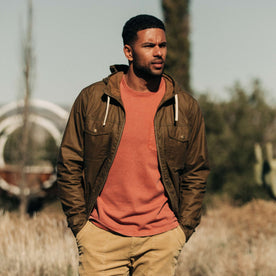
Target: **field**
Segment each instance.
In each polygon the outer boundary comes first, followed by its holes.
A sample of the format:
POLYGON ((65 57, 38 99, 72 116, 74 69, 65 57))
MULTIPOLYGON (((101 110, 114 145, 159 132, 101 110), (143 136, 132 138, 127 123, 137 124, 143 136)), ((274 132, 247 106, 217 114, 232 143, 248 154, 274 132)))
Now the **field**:
MULTIPOLYGON (((185 246, 180 258, 176 276, 226 276, 230 275, 263 276, 271 276, 276 275, 276 202, 257 200, 240 207, 234 207, 227 203, 220 203, 208 208, 196 232, 185 246)), ((16 213, 1 212, 0 217, 0 276, 40 276, 44 275, 51 276, 77 276, 77 250, 73 236, 67 227, 64 217, 60 211, 54 208, 49 208, 31 218, 27 217, 20 219, 16 213)))
POLYGON ((177 276, 199 276, 203 275, 218 276, 271 276, 276 275, 276 263, 275 259, 276 253, 276 202, 258 201, 253 201, 239 208, 231 206, 227 204, 217 206, 213 209, 207 210, 207 214, 202 218, 202 222, 194 235, 184 248, 179 263, 178 272, 177 276))

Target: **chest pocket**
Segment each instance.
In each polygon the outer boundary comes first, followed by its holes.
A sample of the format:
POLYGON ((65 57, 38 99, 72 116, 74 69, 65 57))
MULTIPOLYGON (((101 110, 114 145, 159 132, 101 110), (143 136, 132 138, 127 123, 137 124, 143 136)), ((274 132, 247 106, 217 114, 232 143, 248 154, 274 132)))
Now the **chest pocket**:
POLYGON ((166 145, 165 144, 167 158, 169 163, 173 164, 177 167, 181 168, 184 166, 186 155, 187 148, 189 144, 189 129, 186 127, 172 126, 168 126, 168 137, 166 145))
POLYGON ((95 121, 91 119, 88 119, 85 124, 84 137, 84 146, 85 150, 84 155, 86 160, 100 160, 105 158, 108 154, 110 150, 111 146, 111 125, 107 123, 105 127, 101 124, 103 123, 99 121, 95 121))

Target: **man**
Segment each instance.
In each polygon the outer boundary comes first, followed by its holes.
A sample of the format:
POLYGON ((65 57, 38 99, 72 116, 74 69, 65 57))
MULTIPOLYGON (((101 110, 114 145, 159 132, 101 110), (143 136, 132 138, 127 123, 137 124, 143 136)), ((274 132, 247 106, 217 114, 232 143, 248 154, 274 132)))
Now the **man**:
POLYGON ((112 67, 112 74, 107 78, 84 89, 77 98, 72 108, 61 146, 58 164, 58 182, 60 199, 70 227, 76 237, 79 251, 79 275, 144 275, 165 276, 174 275, 178 257, 184 244, 191 236, 200 219, 202 203, 209 171, 203 118, 197 102, 177 85, 172 78, 163 73, 167 50, 164 24, 157 18, 147 15, 139 15, 130 19, 123 28, 124 52, 129 64, 112 67))

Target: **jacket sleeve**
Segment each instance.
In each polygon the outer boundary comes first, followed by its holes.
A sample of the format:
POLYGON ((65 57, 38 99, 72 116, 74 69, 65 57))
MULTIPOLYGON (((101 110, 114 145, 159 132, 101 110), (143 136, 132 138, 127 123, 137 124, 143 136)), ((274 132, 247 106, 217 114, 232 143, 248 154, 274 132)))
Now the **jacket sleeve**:
POLYGON ((184 172, 180 177, 180 223, 182 226, 186 236, 186 240, 188 240, 200 222, 203 199, 206 189, 206 182, 210 170, 208 160, 207 146, 204 120, 199 107, 198 103, 194 101, 191 110, 189 110, 190 137, 188 146, 184 172))
POLYGON ((83 164, 84 160, 83 153, 84 140, 83 142, 84 124, 84 110, 85 110, 82 92, 76 100, 71 110, 70 114, 61 144, 57 164, 57 175, 58 195, 61 201, 63 210, 67 218, 68 224, 75 236, 85 223, 87 219, 84 195, 83 182, 83 164))

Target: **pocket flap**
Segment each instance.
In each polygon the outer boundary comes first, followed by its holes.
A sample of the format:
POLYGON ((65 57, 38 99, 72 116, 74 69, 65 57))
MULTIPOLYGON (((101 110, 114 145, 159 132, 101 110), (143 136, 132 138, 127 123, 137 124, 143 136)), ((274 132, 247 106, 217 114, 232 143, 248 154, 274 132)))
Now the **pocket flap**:
POLYGON ((85 128, 84 131, 89 134, 95 136, 101 135, 105 135, 111 132, 110 130, 110 126, 106 125, 107 126, 103 126, 103 123, 98 121, 94 121, 90 119, 88 119, 85 124, 85 128))
POLYGON ((168 134, 170 138, 176 140, 180 142, 185 142, 189 140, 189 131, 187 127, 178 127, 174 126, 169 128, 168 134))

